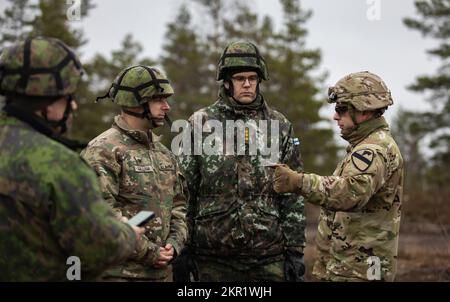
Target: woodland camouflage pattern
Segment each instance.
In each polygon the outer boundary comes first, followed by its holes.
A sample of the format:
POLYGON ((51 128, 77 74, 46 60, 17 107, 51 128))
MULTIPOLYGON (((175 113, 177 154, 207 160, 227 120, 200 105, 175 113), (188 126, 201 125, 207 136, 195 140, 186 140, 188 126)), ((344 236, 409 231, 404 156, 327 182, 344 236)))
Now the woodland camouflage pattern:
POLYGON ((135 232, 131 228, 118 220, 111 209, 102 199, 95 173, 80 159, 79 155, 53 140, 37 132, 26 124, 13 117, 0 112, 0 281, 65 281, 68 267, 66 261, 69 256, 78 256, 81 261, 81 279, 85 281, 98 275, 110 266, 119 263, 132 255, 136 244, 135 232))
MULTIPOLYGON (((188 219, 190 230, 189 250, 198 256, 203 255, 236 267, 236 269, 248 269, 253 265, 263 265, 264 261, 279 261, 284 259, 283 252, 288 247, 302 251, 305 241, 305 222, 303 198, 292 194, 279 195, 273 192, 271 176, 274 168, 262 167, 263 155, 237 155, 236 149, 234 155, 184 155, 179 158, 186 178, 191 196, 188 211, 188 219)), ((268 106, 260 94, 254 103, 259 104, 257 108, 245 109, 235 106, 226 95, 222 85, 219 100, 213 104, 194 113, 190 119, 191 127, 195 127, 194 123, 197 115, 202 124, 209 120, 216 120, 222 123, 225 132, 226 120, 256 121, 257 126, 260 119, 268 120, 269 129, 272 120, 278 120, 280 125, 279 134, 279 150, 277 154, 278 162, 288 164, 301 172, 302 167, 298 146, 293 141, 293 129, 291 124, 282 114, 268 106)), ((225 140, 223 144, 225 149, 229 142, 225 140)), ((248 140, 244 147, 249 150, 248 140)))
POLYGON ((137 86, 136 83, 141 85, 152 81, 151 73, 145 68, 151 69, 154 73, 156 79, 167 80, 167 77, 162 70, 153 67, 143 66, 134 66, 119 73, 119 74, 114 81, 112 86, 109 91, 109 98, 112 99, 115 104, 122 106, 135 107, 147 102, 152 98, 160 95, 169 96, 174 94, 174 91, 170 83, 160 83, 158 89, 154 84, 141 89, 137 92, 140 96, 142 100, 138 100, 132 91, 121 89, 117 89, 114 84, 133 89, 137 86))
POLYGON ((179 256, 187 237, 186 212, 186 184, 183 185, 184 178, 180 172, 175 157, 164 145, 157 141, 157 137, 150 130, 148 134, 131 128, 120 116, 116 116, 112 127, 91 141, 86 149, 82 151, 82 156, 95 170, 100 179, 103 196, 116 210, 121 212, 123 216, 130 218, 142 210, 154 211, 156 215, 146 226, 146 230, 142 245, 134 259, 108 271, 106 275, 123 278, 156 279, 165 279, 171 272, 171 267, 159 269, 151 268, 159 256, 159 248, 168 243, 173 245, 175 251, 179 256))
POLYGON ((378 256, 381 264, 381 280, 388 281, 393 281, 396 273, 398 242, 403 188, 403 160, 398 147, 390 134, 388 126, 382 117, 360 124, 361 136, 357 139, 353 140, 347 150, 347 155, 340 163, 332 176, 321 176, 313 174, 304 174, 302 184, 302 194, 307 197, 309 202, 322 206, 319 221, 318 231, 316 241, 319 255, 314 267, 313 274, 322 279, 337 281, 350 281, 367 280, 367 271, 369 267, 367 261, 370 256, 378 256), (369 135, 362 135, 364 128, 372 130, 369 135))
POLYGON ((0 60, 0 91, 3 93, 15 93, 21 95, 54 97, 68 95, 74 93, 81 78, 82 70, 81 65, 71 49, 59 40, 45 37, 31 38, 30 58, 29 59, 31 69, 36 68, 55 68, 70 54, 71 58, 58 72, 61 79, 62 86, 62 90, 58 90, 55 76, 51 73, 42 71, 31 74, 24 88, 18 85, 21 81, 23 76, 19 73, 7 73, 6 70, 19 70, 24 68, 24 48, 25 42, 22 41, 4 50, 1 55, 0 60))
POLYGON ((231 43, 226 47, 218 64, 216 80, 220 80, 224 79, 225 74, 231 69, 242 68, 242 67, 249 68, 253 68, 257 70, 260 77, 265 80, 269 80, 269 76, 267 66, 264 60, 258 51, 255 45, 248 41, 237 41, 231 43), (226 55, 232 55, 234 54, 241 54, 245 56, 235 57, 226 57, 226 55), (245 54, 250 54, 246 57, 245 54), (253 55, 259 56, 258 58, 253 55))

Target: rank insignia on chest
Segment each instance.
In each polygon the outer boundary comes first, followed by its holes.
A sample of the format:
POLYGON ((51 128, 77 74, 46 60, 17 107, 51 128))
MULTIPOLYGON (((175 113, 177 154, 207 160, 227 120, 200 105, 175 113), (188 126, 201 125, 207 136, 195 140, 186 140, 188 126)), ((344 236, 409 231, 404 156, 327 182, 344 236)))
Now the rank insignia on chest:
POLYGON ((367 170, 371 165, 373 161, 374 157, 374 153, 372 150, 366 149, 362 149, 364 150, 360 150, 353 152, 351 157, 353 165, 360 171, 363 172, 367 170))
POLYGON ((148 165, 146 166, 135 166, 135 172, 142 173, 149 172, 153 172, 154 170, 152 166, 148 165))

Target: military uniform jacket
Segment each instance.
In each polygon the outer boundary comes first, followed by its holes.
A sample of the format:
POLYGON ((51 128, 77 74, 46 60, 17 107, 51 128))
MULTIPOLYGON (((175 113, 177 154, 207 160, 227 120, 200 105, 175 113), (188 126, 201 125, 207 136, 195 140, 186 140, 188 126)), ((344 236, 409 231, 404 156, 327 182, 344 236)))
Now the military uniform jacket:
POLYGON ((318 251, 318 259, 315 264, 313 272, 318 278, 335 281, 379 280, 393 281, 396 273, 397 255, 403 185, 403 159, 398 147, 391 135, 385 119, 382 117, 360 124, 369 131, 368 135, 356 134, 347 150, 347 155, 340 163, 332 176, 326 177, 313 174, 305 174, 303 179, 302 190, 305 195, 309 197, 308 201, 322 206, 316 240, 318 251))
POLYGON ((137 243, 133 229, 118 220, 110 206, 103 201, 96 175, 78 154, 59 143, 36 131, 27 124, 13 117, 0 112, 0 281, 67 281, 66 273, 70 266, 66 263, 69 256, 76 256, 80 259, 81 280, 88 280, 96 277, 111 265, 115 265, 131 256, 137 243))
MULTIPOLYGON (((299 172, 302 168, 299 152, 299 146, 293 136, 292 124, 280 113, 266 105, 261 96, 261 107, 254 109, 243 109, 232 106, 223 93, 217 102, 194 113, 190 119, 193 142, 195 146, 194 128, 212 121, 218 121, 223 127, 224 135, 216 138, 215 143, 222 142, 223 150, 215 155, 197 155, 193 153, 180 156, 181 165, 189 187, 190 197, 188 216, 190 231, 189 247, 195 254, 215 257, 219 261, 230 263, 230 259, 237 260, 245 264, 260 263, 266 259, 283 259, 282 253, 286 247, 302 250, 305 242, 304 228, 305 222, 303 198, 292 194, 277 195, 272 189, 273 168, 263 167, 269 162, 268 156, 258 153, 252 156, 249 150, 253 141, 245 138, 245 155, 239 154, 237 141, 238 133, 230 138, 225 135, 227 121, 237 121, 248 122, 252 119, 258 125, 260 120, 267 120, 269 132, 278 142, 279 148, 271 161, 288 164, 299 172), (279 121, 279 129, 277 133, 271 133, 271 120, 279 121), (226 148, 234 140, 234 153, 226 153, 226 148)), ((205 126, 201 143, 205 146, 211 144, 210 129, 205 126)), ((248 138, 252 136, 251 128, 247 134, 239 133, 248 138)), ((252 144, 262 144, 261 140, 255 139, 252 144)), ((257 126, 254 133, 260 134, 257 126)))
POLYGON ((107 272, 108 275, 130 278, 157 279, 165 278, 170 273, 171 267, 157 269, 152 267, 159 257, 159 247, 163 247, 168 243, 172 244, 176 253, 179 254, 185 243, 187 236, 186 213, 186 197, 182 187, 184 179, 179 170, 177 162, 173 154, 161 143, 157 141, 157 137, 149 130, 149 135, 141 131, 131 129, 128 125, 120 116, 116 116, 112 127, 91 141, 86 149, 82 151, 82 156, 95 170, 99 176, 104 198, 117 210, 121 212, 123 216, 130 218, 142 210, 149 210, 155 212, 156 216, 147 225, 143 245, 138 252, 136 259, 107 272))

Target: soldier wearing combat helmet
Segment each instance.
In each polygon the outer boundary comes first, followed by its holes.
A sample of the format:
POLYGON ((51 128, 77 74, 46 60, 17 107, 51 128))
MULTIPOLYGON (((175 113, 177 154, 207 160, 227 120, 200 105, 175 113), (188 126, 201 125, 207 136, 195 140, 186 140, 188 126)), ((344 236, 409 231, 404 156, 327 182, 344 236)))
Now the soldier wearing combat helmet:
POLYGON ((166 99, 175 93, 170 83, 163 71, 150 66, 136 65, 125 69, 117 76, 107 94, 103 98, 109 97, 113 102, 121 107, 121 114, 115 117, 112 127, 92 140, 86 149, 82 151, 82 156, 96 171, 100 181, 104 198, 119 212, 126 217, 132 217, 142 210, 155 211, 155 218, 146 225, 145 235, 133 259, 109 270, 103 276, 105 280, 118 281, 172 281, 171 261, 179 255, 187 237, 186 214, 186 191, 183 177, 179 170, 175 156, 162 144, 151 129, 164 125, 164 121, 169 121, 168 114, 170 107, 166 99))
POLYGON ((66 129, 77 106, 72 96, 75 92, 82 73, 82 69, 77 57, 69 47, 57 39, 40 37, 25 39, 4 50, 0 59, 0 93, 6 97, 6 104, 0 116, 0 281, 66 281, 67 262, 70 255, 78 257, 80 264, 80 280, 95 278, 111 265, 117 264, 133 255, 137 243, 136 239, 143 230, 135 229, 119 221, 112 210, 103 200, 95 173, 72 149, 79 145, 60 136, 66 129))
POLYGON ((338 165, 332 176, 321 176, 310 173, 297 173, 284 166, 277 167, 274 188, 278 192, 293 192, 306 196, 308 201, 321 207, 318 231, 316 240, 318 256, 314 266, 313 274, 321 280, 336 281, 355 281, 374 280, 393 281, 396 273, 398 241, 403 187, 403 159, 399 149, 391 134, 387 123, 382 115, 387 108, 393 104, 391 94, 384 82, 375 74, 365 71, 347 75, 329 89, 329 103, 336 103, 334 119, 341 129, 341 136, 349 142, 346 156, 338 165))
MULTIPOLYGON (((305 242, 305 222, 303 197, 292 194, 277 194, 273 192, 270 175, 273 171, 265 168, 269 156, 260 152, 251 154, 250 147, 261 142, 250 141, 251 135, 244 135, 252 131, 260 137, 264 137, 260 121, 265 122, 269 130, 274 123, 280 127, 270 135, 279 147, 273 154, 273 161, 285 163, 298 170, 302 170, 298 141, 294 137, 292 124, 278 111, 269 106, 260 90, 261 81, 269 79, 268 69, 265 61, 256 46, 248 41, 237 41, 229 44, 225 49, 219 61, 216 80, 220 81, 219 96, 215 103, 194 113, 190 119, 192 129, 210 122, 219 122, 225 130, 228 121, 239 121, 249 124, 248 128, 236 130, 231 137, 225 137, 222 144, 224 149, 235 149, 229 154, 184 154, 181 158, 181 164, 187 180, 190 196, 188 215, 190 239, 184 257, 177 261, 177 280, 190 281, 190 272, 196 272, 200 281, 302 281, 305 270, 303 262, 303 249, 305 242), (246 136, 245 143, 238 153, 234 142, 239 135, 246 136)), ((204 145, 206 140, 193 143, 204 145)))

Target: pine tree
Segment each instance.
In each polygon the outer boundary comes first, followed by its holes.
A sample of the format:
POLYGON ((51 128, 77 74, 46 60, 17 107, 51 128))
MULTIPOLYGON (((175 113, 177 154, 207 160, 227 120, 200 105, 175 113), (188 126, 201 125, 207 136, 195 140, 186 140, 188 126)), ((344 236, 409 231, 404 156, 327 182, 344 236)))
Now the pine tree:
POLYGON ((439 42, 437 47, 426 51, 432 56, 440 60, 442 64, 433 75, 425 75, 419 76, 413 84, 408 87, 413 91, 426 94, 433 109, 432 111, 420 113, 421 123, 426 129, 427 138, 431 141, 429 147, 435 152, 430 161, 430 168, 428 172, 428 179, 438 188, 442 188, 446 186, 450 180, 450 171, 446 168, 450 159, 450 136, 449 132, 450 126, 450 64, 449 60, 450 56, 450 0, 432 0, 430 1, 415 1, 416 10, 418 14, 418 18, 404 18, 404 24, 411 29, 419 31, 423 36, 435 39, 439 42))
MULTIPOLYGON (((67 13, 69 6, 66 1, 54 0, 40 0, 38 6, 40 14, 38 14, 33 22, 33 28, 32 35, 37 36, 37 35, 54 37, 61 40, 71 47, 76 49, 88 42, 84 39, 82 30, 73 29, 71 22, 67 17, 67 13)), ((82 18, 88 15, 89 10, 95 7, 90 0, 81 1, 80 17, 82 18)))
POLYGON ((305 48, 307 32, 305 24, 311 15, 312 11, 304 11, 300 5, 300 1, 292 0, 281 0, 284 24, 280 32, 275 34, 264 43, 271 79, 265 86, 267 99, 277 108, 278 108, 293 122, 295 131, 301 141, 301 150, 306 170, 317 173, 330 174, 333 170, 337 162, 336 154, 338 149, 333 138, 333 131, 328 128, 318 128, 318 123, 329 120, 329 117, 323 118, 319 115, 319 111, 326 101, 316 97, 325 90, 324 85, 326 74, 322 72, 319 76, 313 76, 311 72, 317 72, 321 58, 320 49, 312 50, 305 48))
POLYGON ((163 53, 160 60, 174 88, 175 93, 171 116, 175 118, 188 118, 191 113, 208 104, 209 100, 208 90, 205 86, 208 79, 207 61, 201 47, 198 36, 191 23, 191 16, 186 6, 181 6, 175 21, 168 24, 166 34, 167 41, 163 46, 163 53))
POLYGON ((77 127, 73 127, 72 134, 78 138, 89 140, 96 136, 111 126, 113 118, 119 111, 119 107, 111 102, 110 99, 103 99, 96 103, 95 102, 97 96, 105 95, 110 87, 113 81, 120 71, 132 65, 140 64, 145 65, 153 65, 156 63, 151 59, 146 57, 142 57, 142 52, 143 48, 141 44, 133 39, 132 35, 129 34, 124 37, 120 49, 112 50, 110 59, 101 54, 96 54, 92 60, 83 65, 89 77, 79 87, 77 100, 80 104, 76 121, 77 127))
POLYGON ((20 39, 24 39, 32 30, 32 26, 35 17, 34 14, 36 10, 36 6, 31 5, 28 0, 7 0, 10 2, 10 6, 6 7, 2 15, 0 15, 0 53, 2 47, 8 46, 15 41, 20 39))
POLYGON ((336 156, 337 148, 333 139, 333 130, 316 127, 318 123, 325 120, 319 116, 319 111, 325 102, 317 99, 317 95, 324 90, 323 85, 325 74, 314 77, 310 74, 317 69, 320 63, 320 51, 305 49, 305 43, 307 33, 304 24, 311 14, 300 9, 299 1, 281 0, 286 20, 282 32, 274 32, 272 19, 267 16, 261 18, 253 12, 245 1, 195 0, 202 14, 202 27, 197 31, 191 24, 191 18, 186 8, 182 8, 175 21, 169 25, 167 36, 169 42, 165 46, 165 51, 162 62, 176 89, 175 96, 182 111, 188 116, 197 108, 216 101, 219 84, 215 79, 217 63, 224 48, 230 41, 247 39, 257 44, 268 64, 271 80, 262 84, 262 91, 269 104, 283 113, 293 122, 296 134, 302 139, 302 154, 307 170, 319 173, 331 173, 337 162, 336 156), (195 75, 196 79, 188 78, 195 75), (316 146, 321 146, 319 151, 316 146))

